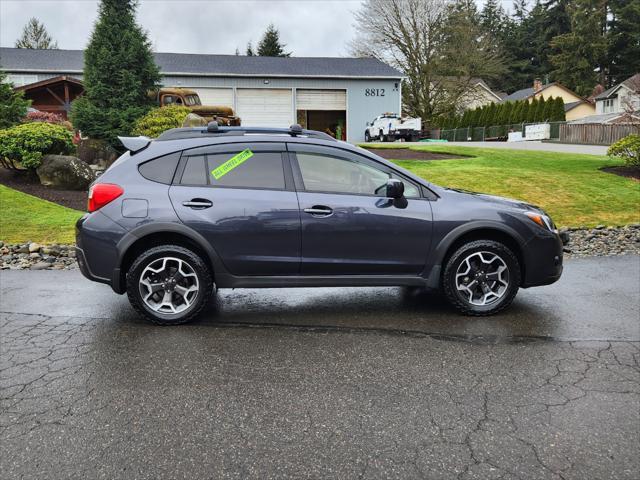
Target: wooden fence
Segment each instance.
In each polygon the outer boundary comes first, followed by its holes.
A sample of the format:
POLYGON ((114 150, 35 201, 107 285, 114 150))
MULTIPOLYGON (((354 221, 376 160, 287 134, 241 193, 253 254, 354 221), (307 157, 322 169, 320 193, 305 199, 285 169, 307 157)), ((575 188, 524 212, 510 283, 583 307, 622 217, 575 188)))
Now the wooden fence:
POLYGON ((610 145, 630 134, 636 133, 640 133, 640 125, 624 124, 564 124, 560 125, 559 142, 566 143, 604 145, 610 145))

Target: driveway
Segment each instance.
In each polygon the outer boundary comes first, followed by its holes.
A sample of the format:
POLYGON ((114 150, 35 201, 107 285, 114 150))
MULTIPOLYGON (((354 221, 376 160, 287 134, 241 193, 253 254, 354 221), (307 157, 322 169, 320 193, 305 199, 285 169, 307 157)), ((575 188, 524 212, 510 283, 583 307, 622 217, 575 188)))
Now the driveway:
POLYGON ((77 271, 3 271, 1 279, 2 340, 0 433, 0 468, 4 478, 401 478, 637 479, 640 475, 640 256, 568 260, 562 281, 555 285, 520 292, 512 308, 495 318, 475 319, 457 316, 439 298, 400 288, 247 290, 222 291, 200 323, 160 329, 136 318, 124 297, 114 295, 107 286, 86 282, 77 271))
POLYGON ((473 147, 490 148, 502 148, 519 150, 540 151, 597 155, 606 155, 608 147, 604 146, 591 145, 565 144, 552 142, 530 141, 524 142, 455 142, 439 143, 417 142, 407 142, 408 145, 418 145, 422 146, 429 145, 444 145, 473 147))

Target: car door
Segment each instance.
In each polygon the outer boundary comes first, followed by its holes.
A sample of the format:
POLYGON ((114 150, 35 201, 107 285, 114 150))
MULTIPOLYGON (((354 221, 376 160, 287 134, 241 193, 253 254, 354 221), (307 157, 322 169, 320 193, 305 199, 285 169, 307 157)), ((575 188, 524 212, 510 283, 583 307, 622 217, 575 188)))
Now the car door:
POLYGON ((300 249, 300 220, 299 207, 289 164, 286 160, 285 143, 235 143, 188 150, 184 151, 169 195, 180 220, 203 235, 218 253, 229 272, 236 275, 291 275, 299 273, 300 249))
POLYGON ((301 212, 302 237, 301 270, 302 275, 418 275, 424 269, 430 244, 432 217, 430 202, 422 196, 422 188, 388 167, 367 157, 343 149, 289 143, 289 148, 301 212), (395 200, 384 197, 386 181, 390 178, 400 179, 405 184, 405 198, 395 200))

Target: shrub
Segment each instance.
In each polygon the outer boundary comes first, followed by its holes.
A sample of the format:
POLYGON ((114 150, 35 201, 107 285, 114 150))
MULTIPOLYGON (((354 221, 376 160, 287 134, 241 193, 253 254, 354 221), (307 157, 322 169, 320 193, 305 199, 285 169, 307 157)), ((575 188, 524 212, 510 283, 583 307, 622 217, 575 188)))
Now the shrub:
POLYGON ((73 137, 72 133, 62 126, 43 122, 34 122, 19 125, 9 128, 0 131, 0 163, 7 168, 16 168, 16 164, 20 164, 23 168, 34 169, 38 167, 43 156, 49 154, 70 154, 74 152, 73 137))
POLYGON ((175 106, 160 107, 154 109, 136 121, 133 131, 133 135, 143 135, 152 138, 156 137, 168 129, 181 127, 186 117, 191 112, 186 106, 175 106))
POLYGON ((623 159, 627 165, 640 167, 640 134, 632 134, 625 137, 611 145, 606 153, 610 156, 623 159))
POLYGON ((66 120, 60 115, 54 113, 39 111, 29 111, 23 120, 23 123, 38 122, 44 122, 54 124, 61 125, 70 130, 74 130, 70 122, 66 120))

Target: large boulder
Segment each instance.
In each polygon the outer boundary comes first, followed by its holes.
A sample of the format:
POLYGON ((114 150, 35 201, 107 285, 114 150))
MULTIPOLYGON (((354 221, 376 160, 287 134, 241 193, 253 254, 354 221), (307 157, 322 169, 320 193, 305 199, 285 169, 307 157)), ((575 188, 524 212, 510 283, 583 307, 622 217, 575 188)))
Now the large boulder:
POLYGON ((103 170, 109 167, 119 156, 118 152, 104 140, 92 139, 82 139, 77 147, 77 153, 79 158, 84 162, 90 165, 95 165, 103 170))
POLYGON ((72 156, 54 155, 45 155, 42 159, 41 164, 36 171, 42 185, 63 189, 78 190, 86 190, 90 184, 95 178, 95 174, 89 165, 77 158, 72 156))

